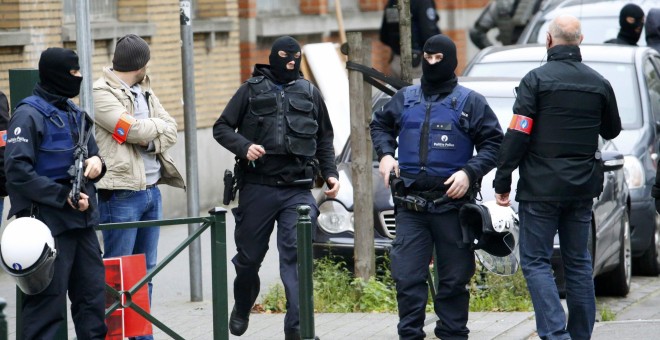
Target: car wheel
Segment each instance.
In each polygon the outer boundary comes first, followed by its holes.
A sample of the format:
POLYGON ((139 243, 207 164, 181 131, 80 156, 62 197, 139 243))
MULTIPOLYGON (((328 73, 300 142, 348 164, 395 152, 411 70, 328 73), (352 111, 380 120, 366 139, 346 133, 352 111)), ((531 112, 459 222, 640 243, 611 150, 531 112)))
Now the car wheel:
POLYGON ((635 271, 637 274, 649 276, 657 276, 660 272, 660 226, 656 222, 656 228, 654 233, 652 242, 642 256, 635 261, 635 271))
POLYGON ((621 243, 619 251, 619 263, 615 269, 607 273, 600 275, 595 279, 596 291, 598 295, 607 295, 624 297, 629 293, 631 284, 632 268, 630 229, 630 225, 628 213, 624 212, 622 219, 622 224, 621 243))

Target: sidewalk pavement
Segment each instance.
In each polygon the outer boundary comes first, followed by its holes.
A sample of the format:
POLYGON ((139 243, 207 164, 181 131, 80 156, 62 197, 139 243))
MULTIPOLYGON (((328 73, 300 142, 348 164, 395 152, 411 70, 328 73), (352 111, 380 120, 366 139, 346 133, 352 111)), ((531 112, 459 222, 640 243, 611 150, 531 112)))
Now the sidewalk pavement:
MULTIPOLYGON (((396 328, 399 316, 389 313, 316 313, 314 319, 316 336, 323 340, 341 340, 345 339, 368 340, 398 340, 396 328)), ((186 340, 213 340, 212 325, 212 307, 210 301, 195 302, 163 300, 153 308, 152 314, 186 340)), ((538 339, 535 332, 534 312, 471 312, 469 318, 470 340, 519 340, 538 339)), ((657 339, 660 332, 660 319, 652 320, 633 320, 602 322, 596 323, 592 339, 597 340, 607 340, 611 339, 632 340, 657 339)), ((280 340, 284 338, 283 327, 284 314, 251 314, 249 327, 246 333, 240 337, 229 335, 229 339, 254 340, 280 340)), ((10 340, 15 338, 15 305, 13 297, 5 297, 8 301, 6 312, 10 340)), ((435 323, 431 323, 424 327, 428 339, 438 339, 433 332, 435 323)), ((171 338, 160 330, 154 327, 154 336, 156 340, 171 338)), ((69 315, 69 338, 73 339, 76 335, 69 315)), ((428 319, 434 315, 428 314, 428 319)))

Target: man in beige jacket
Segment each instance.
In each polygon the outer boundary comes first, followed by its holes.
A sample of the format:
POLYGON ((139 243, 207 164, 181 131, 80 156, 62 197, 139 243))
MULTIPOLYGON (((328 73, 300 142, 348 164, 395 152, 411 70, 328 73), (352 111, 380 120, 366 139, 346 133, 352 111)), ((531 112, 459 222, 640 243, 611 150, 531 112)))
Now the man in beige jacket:
MULTIPOLYGON (((149 78, 146 74, 150 53, 149 45, 137 35, 128 34, 117 41, 112 68, 104 68, 102 76, 93 85, 97 142, 108 169, 102 180, 97 183, 98 188, 101 223, 140 221, 163 219, 161 195, 157 185, 164 184, 185 189, 184 181, 167 150, 175 144, 177 139, 177 123, 162 106, 150 86, 149 78)), ((157 265, 157 249, 159 234, 159 227, 103 230, 104 258, 143 253, 146 257, 147 271, 157 265)), ((152 286, 149 282, 149 292, 151 297, 152 286)))

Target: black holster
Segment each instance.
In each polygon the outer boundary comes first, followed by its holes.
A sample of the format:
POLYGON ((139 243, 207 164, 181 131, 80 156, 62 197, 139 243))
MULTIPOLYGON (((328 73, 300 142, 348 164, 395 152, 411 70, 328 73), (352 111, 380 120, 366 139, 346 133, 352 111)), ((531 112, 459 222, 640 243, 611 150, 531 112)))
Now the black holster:
POLYGON ((231 171, 227 169, 224 173, 223 180, 224 185, 223 196, 223 205, 229 205, 231 201, 235 200, 235 194, 236 192, 235 187, 236 183, 236 179, 231 171))

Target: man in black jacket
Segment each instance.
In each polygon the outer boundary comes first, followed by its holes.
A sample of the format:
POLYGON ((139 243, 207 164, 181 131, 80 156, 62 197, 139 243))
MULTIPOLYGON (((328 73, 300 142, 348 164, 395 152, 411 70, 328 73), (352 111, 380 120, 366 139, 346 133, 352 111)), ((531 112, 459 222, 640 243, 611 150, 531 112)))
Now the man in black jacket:
POLYGON ((592 199, 602 192, 603 174, 598 145, 598 134, 606 139, 613 139, 621 132, 621 123, 613 90, 609 82, 595 71, 582 63, 579 45, 583 39, 578 19, 568 15, 560 15, 551 22, 546 40, 548 63, 531 71, 521 80, 513 108, 514 115, 500 150, 494 185, 497 203, 508 207, 512 172, 520 166, 520 175, 516 196, 519 202, 520 230, 519 240, 521 263, 535 310, 538 335, 544 339, 589 339, 595 322, 595 299, 592 275, 592 263, 587 245, 591 222, 592 199), (558 231, 566 279, 567 301, 569 318, 567 323, 553 277, 550 260, 553 250, 553 239, 558 231))
POLYGON ((32 95, 18 103, 9 123, 5 156, 6 185, 11 204, 9 215, 19 217, 33 216, 48 226, 54 238, 57 252, 52 282, 44 291, 35 295, 25 295, 22 308, 23 339, 54 339, 59 327, 66 324, 62 311, 65 306, 67 293, 71 301, 71 311, 78 339, 104 340, 107 329, 104 321, 105 313, 105 271, 101 256, 101 250, 94 228, 100 223, 94 183, 104 175, 106 169, 91 131, 93 121, 70 100, 78 95, 82 78, 77 56, 73 50, 59 48, 48 48, 41 55, 39 62, 39 73, 40 81, 35 87, 32 95), (72 175, 68 170, 74 163, 74 150, 78 146, 80 132, 89 137, 85 146, 89 154, 84 163, 84 176, 89 180, 84 183, 77 205, 72 202, 72 175), (87 120, 85 131, 81 131, 82 120, 87 120))
POLYGON ((278 226, 277 239, 280 262, 280 274, 285 287, 287 312, 284 322, 285 339, 296 340, 300 338, 296 235, 297 205, 309 205, 312 209, 309 216, 315 224, 319 209, 310 191, 318 170, 327 184, 326 196, 332 198, 337 195, 339 184, 333 144, 333 130, 325 104, 319 90, 302 77, 300 70, 301 60, 301 47, 293 37, 284 36, 274 40, 269 58, 270 65, 256 64, 251 78, 240 87, 231 99, 213 127, 214 138, 225 148, 235 154, 238 161, 239 191, 239 206, 231 210, 236 220, 235 238, 238 254, 232 259, 237 275, 234 284, 235 305, 231 315, 229 327, 232 334, 240 336, 247 330, 250 311, 259 293, 260 288, 258 272, 268 248, 269 239, 276 221, 278 226))

